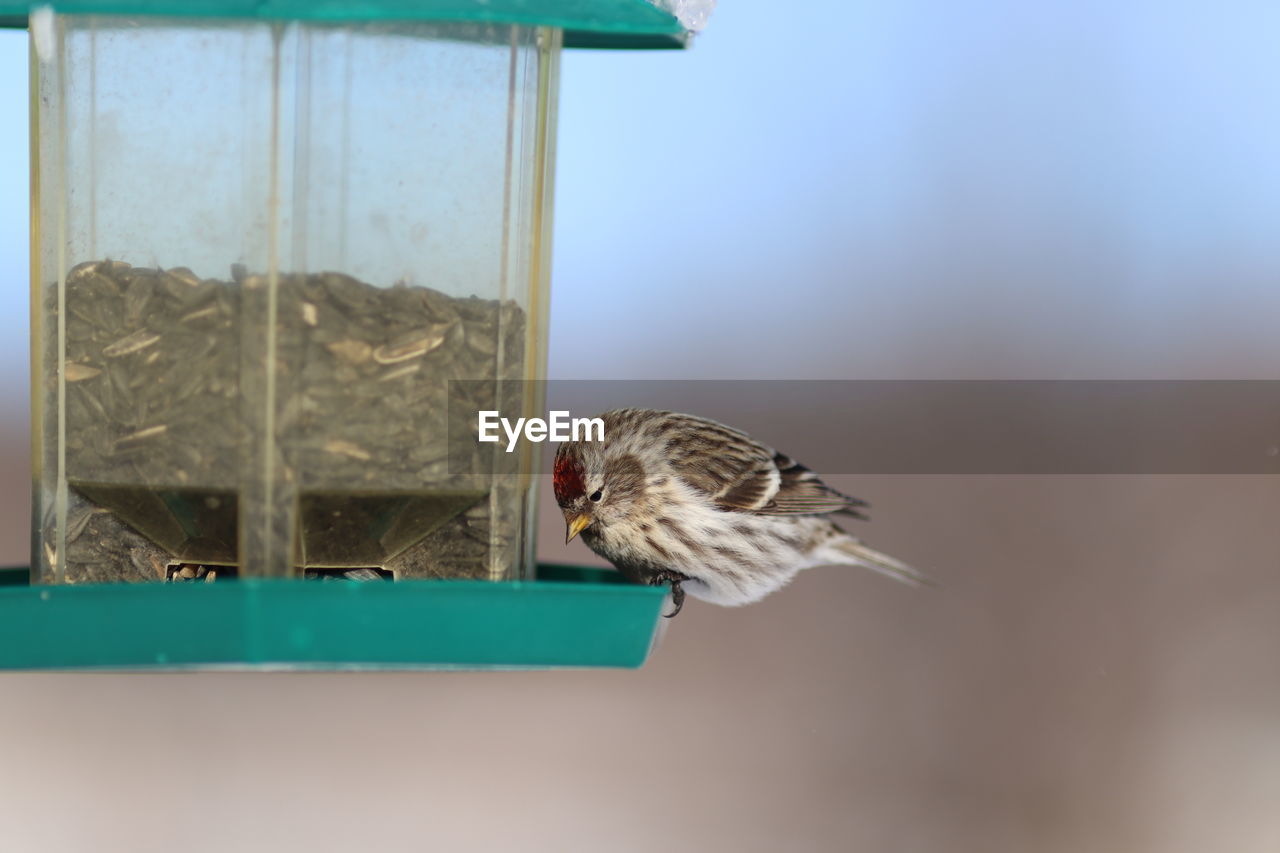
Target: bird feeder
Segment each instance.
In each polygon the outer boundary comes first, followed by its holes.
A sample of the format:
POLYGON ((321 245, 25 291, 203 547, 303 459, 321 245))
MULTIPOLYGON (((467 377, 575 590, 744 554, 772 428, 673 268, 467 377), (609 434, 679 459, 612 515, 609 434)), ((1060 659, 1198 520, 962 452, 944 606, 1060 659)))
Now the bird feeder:
POLYGON ((74 0, 34 9, 0 0, 0 15, 29 16, 32 80, 33 554, 24 623, 29 632, 110 634, 103 618, 156 619, 229 619, 260 639, 253 653, 235 644, 202 653, 166 644, 162 628, 105 662, 101 636, 88 659, 54 655, 37 665, 236 663, 438 665, 539 665, 574 662, 549 643, 541 658, 527 653, 541 605, 563 622, 567 607, 608 619, 599 601, 621 602, 639 615, 632 639, 647 650, 661 595, 572 574, 536 581, 532 534, 537 456, 475 441, 478 409, 540 415, 545 360, 557 88, 561 46, 680 47, 689 34, 673 14, 644 0, 379 0, 357 4, 303 0, 74 0), (424 607, 441 623, 474 623, 491 637, 488 651, 468 654, 465 642, 439 653, 429 629, 415 640, 405 618, 421 628, 424 607), (501 611, 525 624, 494 623, 501 611))

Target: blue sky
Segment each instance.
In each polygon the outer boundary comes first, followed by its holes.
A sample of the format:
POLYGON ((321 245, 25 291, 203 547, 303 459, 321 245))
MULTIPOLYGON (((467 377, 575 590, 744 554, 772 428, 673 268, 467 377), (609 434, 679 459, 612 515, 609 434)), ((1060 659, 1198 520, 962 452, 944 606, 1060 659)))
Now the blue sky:
POLYGON ((29 357, 28 270, 28 121, 26 32, 0 30, 0 184, 0 315, 6 319, 6 334, 0 336, 0 395, 13 402, 0 417, 0 430, 21 429, 27 418, 27 390, 29 357))
MULTIPOLYGON (((806 26, 784 22, 776 2, 722 2, 706 31, 688 52, 567 52, 563 64, 552 301, 552 377, 947 378, 1275 378, 1280 371, 1280 337, 1273 332, 1280 305, 1280 251, 1273 231, 1280 216, 1280 113, 1274 94, 1280 75, 1280 8, 1271 3, 1183 4, 868 3, 804 3, 806 26)), ((0 308, 14 321, 0 343, 0 393, 26 399, 26 34, 0 31, 0 199, 0 308)))

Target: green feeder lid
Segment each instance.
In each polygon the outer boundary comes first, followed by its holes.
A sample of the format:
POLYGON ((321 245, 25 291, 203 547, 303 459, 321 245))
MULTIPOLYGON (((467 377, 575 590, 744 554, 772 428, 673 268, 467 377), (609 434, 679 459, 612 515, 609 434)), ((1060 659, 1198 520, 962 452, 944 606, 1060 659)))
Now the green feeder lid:
MULTIPOLYGON (((129 16, 229 17, 323 21, 360 20, 464 21, 557 27, 565 30, 565 47, 614 48, 683 48, 689 41, 690 33, 673 14, 646 0, 357 0, 158 0, 57 0, 51 7, 61 14, 105 14, 129 16)), ((28 12, 44 4, 23 0, 0 0, 0 26, 26 28, 28 12)))
POLYGON ((655 641, 667 588, 625 584, 615 571, 540 565, 536 582, 497 582, 456 580, 370 581, 235 580, 193 584, 112 584, 73 586, 31 586, 26 569, 0 569, 0 670, 344 669, 349 670, 463 669, 482 670, 641 666, 655 641))

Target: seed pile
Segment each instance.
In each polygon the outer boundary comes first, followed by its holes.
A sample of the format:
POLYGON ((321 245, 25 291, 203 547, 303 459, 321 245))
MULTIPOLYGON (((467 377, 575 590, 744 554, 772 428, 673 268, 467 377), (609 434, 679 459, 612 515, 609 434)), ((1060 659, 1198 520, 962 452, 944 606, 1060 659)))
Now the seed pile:
MULTIPOLYGON (((250 449, 263 446, 264 430, 273 429, 285 478, 302 490, 391 494, 477 487, 475 473, 513 473, 518 454, 499 454, 474 440, 477 409, 519 409, 519 383, 524 374, 525 313, 515 302, 455 297, 421 286, 377 287, 340 273, 282 275, 276 284, 274 345, 270 345, 269 282, 236 266, 230 279, 202 279, 186 268, 150 269, 109 260, 81 264, 68 273, 65 292, 65 463, 70 482, 231 492, 262 463, 250 449), (266 413, 268 374, 278 405, 266 413)), ((519 511, 519 495, 509 489, 500 502, 485 497, 388 562, 398 577, 489 577, 492 549, 508 550, 519 511), (510 519, 495 524, 490 517, 496 504, 510 505, 510 519)), ((103 507, 84 501, 84 521, 68 519, 67 581, 167 579, 182 561, 151 544, 103 507)), ((57 288, 46 289, 46 364, 57 364, 57 288)), ((46 385, 46 412, 56 412, 56 376, 46 385)))

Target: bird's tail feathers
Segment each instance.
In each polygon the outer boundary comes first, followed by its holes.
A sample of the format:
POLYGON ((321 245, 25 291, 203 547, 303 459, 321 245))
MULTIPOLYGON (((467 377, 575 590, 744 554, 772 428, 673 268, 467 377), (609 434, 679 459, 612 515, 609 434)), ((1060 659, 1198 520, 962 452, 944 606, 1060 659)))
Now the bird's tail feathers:
POLYGON ((851 537, 834 543, 836 549, 858 565, 888 576, 905 583, 918 586, 923 585, 932 586, 936 583, 926 575, 905 563, 867 546, 861 542, 851 537))

